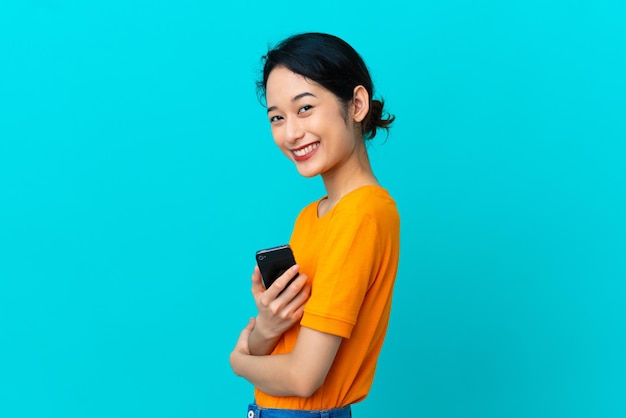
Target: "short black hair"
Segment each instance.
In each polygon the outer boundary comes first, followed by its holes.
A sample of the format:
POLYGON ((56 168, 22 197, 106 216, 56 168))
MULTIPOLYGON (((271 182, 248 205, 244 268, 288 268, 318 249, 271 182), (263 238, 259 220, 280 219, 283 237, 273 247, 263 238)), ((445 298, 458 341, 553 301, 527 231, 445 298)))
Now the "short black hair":
POLYGON ((265 96, 267 81, 271 72, 277 67, 282 66, 318 84, 333 93, 346 106, 353 98, 354 88, 362 84, 370 96, 370 109, 362 123, 361 130, 364 138, 369 139, 374 137, 378 128, 388 130, 391 124, 395 119, 394 115, 383 114, 384 100, 373 100, 374 89, 372 80, 368 69, 362 57, 345 41, 333 35, 315 32, 310 32, 291 36, 269 50, 263 58, 263 68, 262 79, 257 82, 257 93, 260 99, 265 96))

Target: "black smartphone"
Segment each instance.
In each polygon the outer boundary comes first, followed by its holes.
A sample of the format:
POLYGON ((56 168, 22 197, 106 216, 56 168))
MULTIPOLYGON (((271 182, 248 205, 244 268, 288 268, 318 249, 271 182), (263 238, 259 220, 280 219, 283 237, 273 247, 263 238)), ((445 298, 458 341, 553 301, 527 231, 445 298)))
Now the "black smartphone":
MULTIPOLYGON (((256 251, 256 260, 260 270, 265 288, 268 289, 276 279, 282 275, 287 269, 296 264, 294 256, 291 248, 289 244, 256 251)), ((287 285, 287 287, 298 277, 299 273, 297 273, 287 285)))

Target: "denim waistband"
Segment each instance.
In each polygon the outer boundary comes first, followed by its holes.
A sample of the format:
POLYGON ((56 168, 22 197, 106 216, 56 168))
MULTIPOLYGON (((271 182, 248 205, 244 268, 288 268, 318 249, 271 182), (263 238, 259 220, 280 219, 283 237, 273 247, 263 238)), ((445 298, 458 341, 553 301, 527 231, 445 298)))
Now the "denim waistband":
POLYGON ((344 407, 321 410, 294 410, 286 409, 264 408, 260 407, 254 403, 253 403, 248 406, 248 418, 347 418, 351 417, 351 409, 349 405, 344 407))

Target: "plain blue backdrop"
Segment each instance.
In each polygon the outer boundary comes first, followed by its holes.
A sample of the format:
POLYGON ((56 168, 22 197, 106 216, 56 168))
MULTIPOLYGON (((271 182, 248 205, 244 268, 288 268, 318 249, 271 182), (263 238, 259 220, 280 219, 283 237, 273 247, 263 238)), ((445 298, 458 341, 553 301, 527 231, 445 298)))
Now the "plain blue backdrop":
POLYGON ((626 413, 626 171, 623 164, 626 156, 626 8, 622 1, 373 1, 261 2, 24 0, 0 4, 0 416, 9 418, 244 417, 252 386, 231 373, 227 357, 241 329, 255 312, 249 289, 255 249, 286 242, 299 209, 325 192, 319 179, 303 179, 273 145, 263 106, 256 99, 255 84, 266 47, 297 31, 325 31, 351 42, 368 63, 378 91, 398 120, 388 140, 376 138, 369 148, 376 174, 396 199, 402 217, 402 252, 390 327, 370 397, 354 407, 355 417, 623 417, 626 413))

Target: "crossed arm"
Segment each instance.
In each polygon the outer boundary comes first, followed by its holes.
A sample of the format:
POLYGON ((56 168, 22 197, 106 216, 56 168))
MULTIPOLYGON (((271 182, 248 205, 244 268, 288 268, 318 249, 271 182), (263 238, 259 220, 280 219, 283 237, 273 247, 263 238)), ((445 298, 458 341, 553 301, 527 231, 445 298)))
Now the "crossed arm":
POLYGON ((323 383, 339 348, 342 338, 338 336, 317 331, 306 327, 302 327, 293 350, 288 354, 270 355, 281 335, 302 317, 305 303, 310 294, 310 286, 306 281, 306 275, 302 274, 281 294, 280 293, 299 269, 295 266, 289 270, 267 290, 263 287, 257 267, 252 277, 252 291, 259 312, 257 318, 251 320, 241 333, 235 347, 230 356, 231 367, 236 374, 245 378, 262 391, 275 396, 285 396, 310 397, 323 383))

